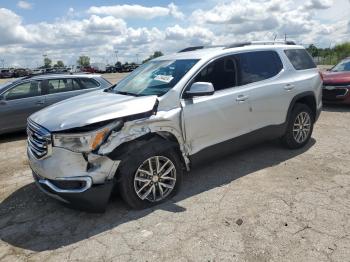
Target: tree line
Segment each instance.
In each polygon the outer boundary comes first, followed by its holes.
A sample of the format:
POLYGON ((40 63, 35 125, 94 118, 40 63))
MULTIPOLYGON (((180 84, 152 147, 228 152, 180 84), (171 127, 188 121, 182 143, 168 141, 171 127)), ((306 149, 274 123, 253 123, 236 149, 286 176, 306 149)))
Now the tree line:
MULTIPOLYGON (((53 66, 51 58, 45 57, 43 63, 44 63, 43 68, 50 68, 54 67, 55 68, 59 67, 63 67, 65 66, 63 62, 64 61, 58 60, 53 66)), ((90 65, 90 57, 85 55, 81 56, 80 56, 77 61, 77 65, 81 66, 82 67, 89 67, 90 65)), ((152 59, 156 58, 157 57, 163 56, 163 53, 160 51, 156 51, 146 59, 141 62, 144 63, 145 63, 152 59)), ((124 65, 134 65, 137 64, 133 62, 129 64, 130 63, 126 62, 123 64, 119 61, 115 64, 115 66, 120 67, 124 65)))
POLYGON ((321 64, 327 64, 332 65, 336 64, 341 60, 345 58, 350 57, 350 42, 345 42, 347 43, 338 44, 331 48, 319 48, 314 45, 315 44, 310 44, 307 48, 307 49, 310 54, 314 59, 316 63, 321 64))

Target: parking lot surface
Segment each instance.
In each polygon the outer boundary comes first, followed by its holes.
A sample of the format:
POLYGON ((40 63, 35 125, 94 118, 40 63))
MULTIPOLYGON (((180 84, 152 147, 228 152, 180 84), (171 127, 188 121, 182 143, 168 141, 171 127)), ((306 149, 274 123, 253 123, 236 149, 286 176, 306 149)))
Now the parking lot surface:
POLYGON ((20 133, 0 136, 0 261, 78 261, 233 261, 350 261, 350 107, 325 107, 314 129, 313 139, 304 149, 291 151, 283 148, 275 141, 264 143, 194 169, 184 177, 184 182, 179 194, 170 201, 150 209, 142 210, 131 210, 116 196, 112 197, 106 212, 102 214, 92 214, 69 209, 40 192, 33 183, 25 152, 25 133, 20 133))

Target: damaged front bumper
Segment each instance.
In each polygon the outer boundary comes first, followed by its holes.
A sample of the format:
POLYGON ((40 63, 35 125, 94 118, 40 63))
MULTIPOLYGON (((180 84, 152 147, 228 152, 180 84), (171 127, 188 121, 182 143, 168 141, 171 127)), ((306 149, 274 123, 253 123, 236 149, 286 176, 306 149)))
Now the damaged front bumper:
POLYGON ((61 148, 53 147, 50 157, 42 159, 37 159, 28 147, 27 153, 29 162, 36 183, 41 190, 50 196, 55 198, 73 207, 89 211, 103 212, 107 204, 114 185, 113 179, 120 162, 112 160, 105 156, 96 155, 91 153, 86 155, 81 153, 77 153, 61 148))

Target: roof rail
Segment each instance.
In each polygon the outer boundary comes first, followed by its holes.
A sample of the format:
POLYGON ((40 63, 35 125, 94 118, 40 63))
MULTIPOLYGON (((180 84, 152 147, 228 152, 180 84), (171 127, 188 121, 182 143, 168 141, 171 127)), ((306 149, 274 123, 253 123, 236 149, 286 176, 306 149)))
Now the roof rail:
POLYGON ((61 75, 59 74, 66 75, 71 75, 74 73, 66 72, 43 72, 45 73, 33 74, 28 74, 28 75, 21 78, 21 80, 29 79, 30 78, 39 76, 52 75, 61 75))
POLYGON ((211 46, 196 46, 188 47, 177 52, 179 53, 193 51, 200 49, 210 48, 225 47, 222 45, 215 45, 211 46))
POLYGON ((239 42, 227 45, 224 49, 227 49, 232 48, 245 46, 250 45, 268 45, 281 44, 292 45, 296 45, 294 41, 290 41, 279 40, 275 41, 257 41, 243 42, 239 42))
POLYGON ((205 47, 203 46, 191 46, 193 47, 188 47, 177 52, 179 53, 192 51, 200 49, 202 49, 205 47))
POLYGON ((297 44, 293 41, 287 40, 289 41, 283 40, 276 40, 274 41, 253 41, 250 43, 255 44, 259 44, 263 45, 272 44, 282 44, 291 45, 295 45, 297 44))

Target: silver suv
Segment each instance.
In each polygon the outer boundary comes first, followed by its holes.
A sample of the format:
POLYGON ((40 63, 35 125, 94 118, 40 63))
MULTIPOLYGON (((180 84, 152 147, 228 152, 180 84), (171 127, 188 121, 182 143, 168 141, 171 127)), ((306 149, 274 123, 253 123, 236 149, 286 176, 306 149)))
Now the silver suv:
POLYGON ((322 82, 318 71, 310 56, 303 47, 288 43, 251 42, 219 47, 191 47, 174 54, 155 59, 142 66, 111 88, 79 96, 54 105, 32 115, 28 120, 28 157, 37 185, 46 193, 66 203, 86 210, 103 211, 113 189, 118 191, 124 200, 133 208, 145 208, 161 202, 173 196, 179 189, 184 171, 189 171, 192 165, 202 159, 212 159, 220 153, 230 151, 249 143, 269 139, 280 138, 284 145, 292 149, 303 147, 309 140, 322 106, 321 93, 322 82))

